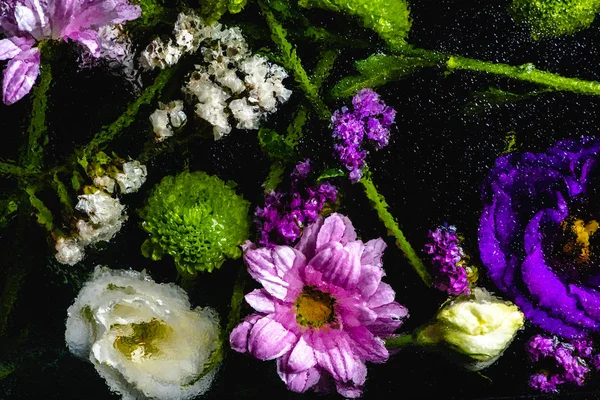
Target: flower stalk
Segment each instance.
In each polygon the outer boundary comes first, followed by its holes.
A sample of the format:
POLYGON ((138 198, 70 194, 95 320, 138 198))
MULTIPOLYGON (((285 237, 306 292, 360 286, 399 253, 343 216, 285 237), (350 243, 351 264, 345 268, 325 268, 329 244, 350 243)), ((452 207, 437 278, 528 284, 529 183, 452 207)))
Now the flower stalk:
POLYGON ((376 187, 371 178, 370 172, 366 167, 363 171, 364 175, 359 181, 363 186, 367 197, 371 202, 372 206, 377 213, 380 219, 391 234, 395 237, 397 246, 403 253, 415 271, 426 286, 431 287, 432 283, 431 277, 424 264, 410 244, 407 240, 392 214, 388 210, 388 205, 384 197, 378 192, 376 187))

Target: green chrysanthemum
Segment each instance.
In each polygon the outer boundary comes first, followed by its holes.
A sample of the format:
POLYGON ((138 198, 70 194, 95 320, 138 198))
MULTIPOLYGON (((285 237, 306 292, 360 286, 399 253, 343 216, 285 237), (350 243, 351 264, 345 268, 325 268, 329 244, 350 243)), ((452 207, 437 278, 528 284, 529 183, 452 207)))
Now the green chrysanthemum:
POLYGON ((538 39, 546 37, 554 37, 566 34, 572 34, 585 29, 589 28, 594 19, 596 14, 600 11, 600 0, 514 0, 510 8, 510 12, 518 23, 524 23, 528 25, 531 30, 531 34, 534 39, 538 39))
POLYGON ((236 194, 233 182, 224 182, 217 177, 201 172, 185 172, 175 176, 166 176, 159 184, 154 187, 141 214, 144 221, 142 227, 152 235, 142 246, 142 253, 147 257, 160 260, 165 252, 172 256, 178 269, 185 273, 194 274, 198 271, 211 271, 215 268, 219 268, 227 258, 237 259, 241 256, 240 245, 248 238, 249 224, 249 202, 236 194))

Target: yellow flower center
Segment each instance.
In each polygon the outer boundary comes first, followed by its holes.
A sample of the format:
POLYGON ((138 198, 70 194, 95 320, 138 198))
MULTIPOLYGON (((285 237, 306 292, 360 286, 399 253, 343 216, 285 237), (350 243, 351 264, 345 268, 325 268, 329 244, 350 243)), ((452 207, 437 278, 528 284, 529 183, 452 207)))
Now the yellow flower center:
POLYGON ((159 351, 158 343, 167 338, 173 329, 164 322, 153 318, 150 322, 135 323, 127 325, 116 325, 110 328, 115 328, 122 332, 124 336, 117 336, 113 344, 115 348, 131 361, 138 362, 145 358, 148 358, 157 355, 159 351))
POLYGON ((561 225, 562 228, 566 233, 567 229, 574 239, 568 242, 564 245, 563 250, 566 253, 577 253, 576 261, 581 264, 584 264, 589 262, 591 254, 590 247, 590 237, 597 231, 600 226, 597 221, 593 220, 586 224, 581 219, 577 219, 571 222, 563 221, 561 225))
POLYGON ((312 328, 319 328, 326 324, 335 322, 335 315, 333 309, 336 301, 328 294, 320 291, 308 285, 297 298, 295 303, 296 311, 296 317, 297 321, 300 325, 312 328))

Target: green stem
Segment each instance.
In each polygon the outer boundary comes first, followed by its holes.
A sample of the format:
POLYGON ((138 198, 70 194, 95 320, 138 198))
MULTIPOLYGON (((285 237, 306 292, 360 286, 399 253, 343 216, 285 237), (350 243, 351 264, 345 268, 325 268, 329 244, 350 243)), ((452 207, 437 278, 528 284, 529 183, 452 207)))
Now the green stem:
POLYGON ((370 172, 365 168, 363 177, 360 181, 364 188, 366 196, 367 196, 380 219, 388 230, 396 239, 396 244, 406 257, 413 268, 428 287, 432 286, 431 277, 423 263, 407 240, 397 223, 395 219, 388 210, 388 205, 384 197, 379 193, 370 176, 370 172))
POLYGON ((404 334, 397 337, 391 338, 386 340, 385 345, 388 350, 397 349, 404 347, 417 344, 413 335, 414 334, 404 334))
POLYGON ((263 1, 258 1, 264 16, 271 31, 271 36, 273 40, 280 49, 284 66, 288 71, 292 71, 296 82, 304 92, 306 97, 310 102, 318 116, 324 120, 330 120, 331 114, 321 99, 319 93, 318 89, 308 76, 294 47, 287 39, 287 34, 283 27, 277 20, 273 14, 263 1))
POLYGON ((238 323, 240 319, 241 311, 241 307, 243 302, 244 296, 244 289, 246 281, 246 270, 243 263, 239 268, 235 283, 234 284, 233 291, 230 303, 230 311, 228 317, 227 324, 225 332, 225 338, 228 338, 230 333, 238 323))
POLYGON ((26 171, 20 167, 14 164, 5 162, 0 162, 0 174, 11 175, 18 177, 22 177, 28 175, 28 171, 26 171))
POLYGON ((27 132, 27 146, 22 155, 22 164, 26 170, 39 170, 42 164, 45 146, 48 142, 46 120, 46 111, 48 103, 47 95, 52 81, 52 75, 51 66, 48 60, 48 53, 51 48, 47 45, 43 45, 41 49, 42 54, 41 57, 40 76, 37 84, 32 91, 32 107, 30 123, 27 132))
POLYGON ((104 126, 102 130, 95 135, 94 138, 82 149, 84 156, 92 156, 97 149, 102 149, 116 137, 126 128, 134 122, 141 106, 149 104, 167 83, 175 71, 175 66, 161 71, 151 86, 147 87, 144 91, 135 101, 131 103, 120 117, 108 126, 104 126))
POLYGON ((274 191, 279 183, 282 181, 282 175, 284 171, 284 165, 281 163, 276 161, 271 164, 269 173, 264 183, 264 188, 265 192, 274 191))
POLYGON ((507 64, 490 62, 459 56, 450 55, 434 51, 407 46, 397 50, 397 53, 408 56, 422 58, 450 71, 457 70, 465 70, 485 73, 541 85, 556 91, 567 91, 579 94, 600 96, 600 82, 594 81, 589 81, 565 77, 546 71, 536 69, 533 64, 526 64, 519 66, 512 66, 507 64))

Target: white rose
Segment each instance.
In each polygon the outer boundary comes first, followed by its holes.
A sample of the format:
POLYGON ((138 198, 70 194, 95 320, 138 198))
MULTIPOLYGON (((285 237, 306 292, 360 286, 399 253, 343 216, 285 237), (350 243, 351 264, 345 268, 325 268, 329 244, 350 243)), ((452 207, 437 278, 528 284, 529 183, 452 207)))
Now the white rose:
POLYGON ((123 163, 123 172, 115 174, 115 179, 120 187, 121 193, 127 194, 136 192, 145 182, 147 177, 147 167, 136 160, 123 163))
POLYGON ((507 301, 500 300, 482 288, 474 288, 470 296, 464 296, 442 308, 438 314, 435 321, 420 332, 417 337, 417 341, 422 344, 430 344, 445 343, 458 352, 469 357, 471 361, 465 365, 468 369, 475 370, 483 369, 495 362, 512 341, 524 322, 524 316, 517 306, 507 301))
POLYGON ((93 275, 80 292, 74 303, 68 310, 65 336, 68 347, 74 355, 91 361, 112 390, 121 394, 124 399, 190 399, 207 391, 216 372, 220 347, 218 316, 213 309, 196 307, 192 311, 185 291, 174 284, 156 284, 146 273, 129 270, 111 270, 106 268, 96 267, 93 275))

